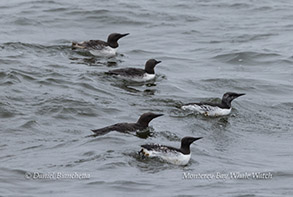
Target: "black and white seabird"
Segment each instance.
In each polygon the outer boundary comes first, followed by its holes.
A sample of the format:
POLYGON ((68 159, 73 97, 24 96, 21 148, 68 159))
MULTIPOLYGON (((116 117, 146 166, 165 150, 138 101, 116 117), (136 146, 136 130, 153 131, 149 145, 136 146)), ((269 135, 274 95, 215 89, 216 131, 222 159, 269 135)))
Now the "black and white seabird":
POLYGON ((105 74, 116 75, 120 77, 137 81, 146 81, 151 80, 155 78, 155 72, 154 70, 155 66, 161 62, 154 59, 150 59, 145 63, 145 67, 144 69, 134 68, 126 68, 111 70, 107 72, 105 74))
POLYGON ((183 137, 181 141, 181 145, 180 149, 172 147, 158 144, 149 144, 141 145, 142 148, 139 154, 143 154, 143 156, 150 157, 157 157, 163 160, 176 165, 186 165, 189 161, 191 157, 190 146, 193 142, 202 138, 203 137, 196 137, 198 138, 190 137, 183 137))
POLYGON ((136 123, 119 123, 102 128, 98 129, 92 130, 96 135, 103 135, 111 131, 116 131, 124 133, 131 132, 141 131, 147 129, 151 120, 153 120, 153 119, 163 115, 164 114, 157 114, 150 112, 142 114, 136 123))
POLYGON ((231 106, 231 102, 238 97, 239 97, 246 94, 240 93, 242 94, 240 94, 232 92, 228 92, 223 95, 221 103, 211 103, 207 102, 193 103, 184 104, 181 108, 184 110, 189 110, 198 112, 207 116, 222 116, 230 114, 232 108, 231 106))
POLYGON ((108 36, 107 42, 100 40, 91 40, 78 43, 77 42, 73 42, 72 45, 72 49, 77 49, 77 48, 81 49, 85 49, 87 50, 93 55, 101 57, 112 57, 116 55, 116 52, 119 45, 118 42, 119 39, 125 36, 129 35, 129 33, 124 34, 114 33, 113 33, 108 36))

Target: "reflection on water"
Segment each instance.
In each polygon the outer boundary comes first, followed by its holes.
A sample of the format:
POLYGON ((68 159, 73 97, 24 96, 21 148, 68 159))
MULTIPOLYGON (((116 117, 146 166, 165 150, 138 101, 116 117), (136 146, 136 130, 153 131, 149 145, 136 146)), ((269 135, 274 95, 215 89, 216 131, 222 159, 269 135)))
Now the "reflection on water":
POLYGON ((100 59, 96 57, 83 58, 71 57, 72 58, 68 58, 73 61, 71 63, 75 64, 79 64, 91 66, 102 66, 113 67, 117 67, 119 62, 119 61, 115 59, 111 60, 100 59))

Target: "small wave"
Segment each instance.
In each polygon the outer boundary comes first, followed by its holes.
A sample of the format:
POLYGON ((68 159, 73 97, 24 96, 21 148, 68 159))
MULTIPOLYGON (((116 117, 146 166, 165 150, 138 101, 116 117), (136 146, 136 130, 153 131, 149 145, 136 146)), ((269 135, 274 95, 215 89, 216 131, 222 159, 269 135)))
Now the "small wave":
POLYGON ((21 149, 21 151, 30 150, 30 149, 34 149, 39 148, 44 146, 42 145, 34 145, 36 146, 32 146, 21 149))
POLYGON ((232 64, 255 64, 264 63, 275 62, 276 60, 277 59, 281 57, 279 54, 273 53, 265 53, 251 52, 247 51, 249 52, 245 52, 229 53, 215 56, 214 59, 217 59, 221 61, 222 62, 224 62, 232 64))
POLYGON ((236 9, 240 9, 249 8, 253 5, 252 4, 244 3, 233 3, 228 6, 234 9, 235 8, 236 9))
POLYGON ((66 15, 90 15, 94 16, 107 14, 111 12, 110 11, 106 9, 92 10, 84 10, 78 9, 80 10, 71 10, 67 12, 66 11, 66 15))
POLYGON ((266 40, 270 38, 271 37, 279 35, 275 33, 266 33, 264 34, 241 34, 243 35, 233 37, 228 40, 225 40, 225 42, 239 43, 246 43, 252 41, 266 40))
POLYGON ((23 123, 20 127, 28 129, 31 129, 38 125, 38 122, 35 120, 28 120, 30 121, 26 121, 24 124, 23 123))
POLYGON ((22 55, 23 54, 18 54, 16 55, 10 55, 5 57, 7 58, 1 58, 0 60, 0 64, 13 65, 21 64, 21 61, 19 60, 15 60, 21 57, 22 55))
MULTIPOLYGON (((46 54, 47 56, 51 54, 51 55, 55 55, 57 52, 58 54, 62 51, 68 51, 66 50, 70 49, 70 45, 45 45, 32 43, 14 42, 7 42, 0 45, 1 46, 2 46, 4 50, 11 51, 16 52, 14 51, 28 52, 34 51, 37 54, 46 54)), ((67 43, 69 42, 67 41, 66 41, 67 43)))
POLYGON ((1 86, 12 85, 17 83, 21 83, 22 79, 21 81, 21 76, 19 76, 19 73, 14 71, 10 71, 12 72, 1 72, 2 78, 1 76, 2 80, 1 78, 0 83, 1 86))
MULTIPOLYGON (((291 171, 274 171, 276 172, 272 172, 274 178, 283 178, 281 179, 286 178, 293 178, 293 172, 291 171)), ((290 156, 290 154, 286 155, 284 156, 290 156)))
POLYGON ((199 4, 202 6, 206 6, 218 8, 218 9, 221 8, 228 9, 226 8, 239 9, 247 9, 253 7, 253 4, 245 3, 223 3, 219 1, 217 2, 210 4, 212 3, 203 3, 199 4))
POLYGON ((42 115, 52 115, 56 117, 64 119, 68 119, 72 118, 72 115, 85 116, 90 116, 94 117, 97 115, 95 110, 95 105, 92 104, 83 100, 75 100, 67 98, 62 97, 58 97, 56 98, 52 98, 41 101, 38 105, 38 109, 35 114, 42 115))
MULTIPOLYGON (((209 79, 206 79, 202 80, 197 84, 199 89, 214 90, 217 88, 228 87, 230 88, 225 91, 232 91, 232 89, 239 90, 237 91, 253 90, 255 89, 254 84, 257 84, 258 81, 254 79, 240 79, 232 78, 234 79, 228 78, 213 78, 209 79)), ((219 95, 220 98, 223 95, 219 95)))
POLYGON ((56 13, 60 12, 63 13, 67 11, 69 9, 62 7, 58 8, 54 8, 48 9, 43 10, 43 12, 56 13))
POLYGON ((269 6, 265 5, 267 6, 259 6, 251 9, 251 10, 256 12, 269 11, 273 10, 273 7, 269 6))
POLYGON ((12 105, 8 102, 3 101, 7 98, 3 99, 2 100, 0 103, 0 117, 3 118, 10 118, 14 117, 18 115, 23 115, 23 113, 17 110, 16 106, 12 105))
POLYGON ((153 137, 164 137, 166 140, 171 141, 180 142, 181 140, 181 138, 174 133, 168 131, 164 131, 162 132, 154 132, 153 137))
POLYGON ((0 106, 0 117, 3 118, 11 118, 15 116, 17 114, 13 111, 11 111, 0 106))
MULTIPOLYGON (((22 7, 23 9, 25 8, 27 10, 31 9, 33 10, 37 8, 38 9, 42 8, 43 7, 57 5, 63 5, 62 3, 57 1, 51 0, 32 0, 34 1, 29 1, 17 2, 17 5, 18 7, 22 7)), ((16 6, 16 5, 12 5, 15 6, 16 6)))
POLYGON ((36 20, 34 20, 30 18, 23 17, 19 17, 17 18, 12 21, 9 22, 12 23, 13 23, 18 26, 38 26, 42 25, 42 23, 36 20))

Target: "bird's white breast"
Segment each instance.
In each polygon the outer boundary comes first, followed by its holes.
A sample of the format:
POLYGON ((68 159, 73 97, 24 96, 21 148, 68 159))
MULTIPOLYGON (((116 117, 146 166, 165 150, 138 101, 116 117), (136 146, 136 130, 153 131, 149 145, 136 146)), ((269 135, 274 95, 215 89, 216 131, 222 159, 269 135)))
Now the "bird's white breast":
POLYGON ((143 76, 120 76, 120 78, 130 80, 137 82, 143 82, 151 80, 155 78, 155 74, 151 74, 145 73, 144 74, 143 76))
POLYGON ((148 150, 144 148, 143 149, 144 155, 148 156, 149 157, 157 157, 163 160, 176 165, 184 165, 188 164, 189 161, 191 157, 191 154, 189 154, 185 155, 180 152, 176 152, 172 151, 168 152, 164 152, 153 150, 148 150))
POLYGON ((151 80, 155 78, 155 74, 150 74, 146 73, 144 74, 142 79, 145 81, 151 80))
POLYGON ((182 106, 183 111, 184 110, 188 110, 195 111, 208 116, 223 116, 227 115, 231 113, 231 108, 227 109, 221 108, 216 106, 202 105, 190 104, 192 105, 188 105, 182 106))
POLYGON ((113 48, 109 46, 105 46, 107 47, 103 47, 102 49, 98 50, 91 49, 90 52, 92 55, 102 57, 112 57, 116 55, 117 49, 118 48, 113 48))

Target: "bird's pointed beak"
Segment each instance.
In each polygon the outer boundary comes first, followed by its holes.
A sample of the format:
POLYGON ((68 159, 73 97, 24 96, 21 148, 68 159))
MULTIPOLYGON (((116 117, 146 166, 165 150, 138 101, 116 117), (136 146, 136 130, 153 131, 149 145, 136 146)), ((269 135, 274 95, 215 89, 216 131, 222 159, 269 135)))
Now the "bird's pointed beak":
POLYGON ((204 137, 198 137, 196 138, 192 138, 194 139, 193 142, 199 140, 203 138, 204 137))
POLYGON ((155 118, 165 115, 163 114, 155 114, 154 117, 155 118))
POLYGON ((245 95, 245 93, 241 93, 239 94, 235 95, 238 97, 245 95))
POLYGON ((124 37, 130 34, 128 33, 124 33, 126 34, 120 34, 120 38, 124 37))
POLYGON ((162 62, 163 61, 156 61, 156 64, 158 64, 162 62))

